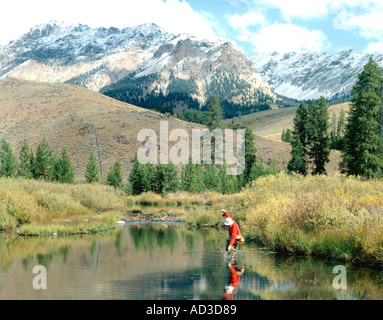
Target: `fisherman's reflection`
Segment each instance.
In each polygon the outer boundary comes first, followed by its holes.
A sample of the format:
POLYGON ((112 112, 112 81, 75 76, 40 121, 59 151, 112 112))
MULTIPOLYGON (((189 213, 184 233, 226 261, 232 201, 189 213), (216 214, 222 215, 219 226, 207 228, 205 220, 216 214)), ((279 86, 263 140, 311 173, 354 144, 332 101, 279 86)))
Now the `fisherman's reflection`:
POLYGON ((238 266, 236 262, 233 263, 235 264, 228 264, 229 270, 230 268, 228 282, 223 291, 222 300, 233 300, 233 295, 234 297, 235 290, 239 284, 240 278, 243 274, 245 270, 243 267, 238 266))

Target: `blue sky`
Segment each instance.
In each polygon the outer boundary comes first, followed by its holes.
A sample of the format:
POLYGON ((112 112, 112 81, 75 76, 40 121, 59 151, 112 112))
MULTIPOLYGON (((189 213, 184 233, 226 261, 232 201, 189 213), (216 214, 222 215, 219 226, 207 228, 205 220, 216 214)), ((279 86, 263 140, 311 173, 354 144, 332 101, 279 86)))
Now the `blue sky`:
POLYGON ((4 45, 18 37, 37 24, 46 23, 52 20, 86 24, 92 27, 131 27, 142 23, 153 22, 173 33, 188 32, 207 39, 222 38, 232 42, 249 54, 260 52, 288 52, 292 51, 303 52, 312 51, 332 53, 347 49, 377 54, 383 52, 383 0, 231 0, 72 0, 61 1, 55 0, 13 0, 2 3, 2 9, 0 13, 0 45, 4 45))

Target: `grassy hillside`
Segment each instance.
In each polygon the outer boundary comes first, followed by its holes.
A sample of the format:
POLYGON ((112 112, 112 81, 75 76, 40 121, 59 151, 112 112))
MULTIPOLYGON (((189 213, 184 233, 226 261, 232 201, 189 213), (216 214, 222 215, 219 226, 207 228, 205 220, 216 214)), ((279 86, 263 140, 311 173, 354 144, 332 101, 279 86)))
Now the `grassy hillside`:
MULTIPOLYGON (((44 136, 55 151, 60 151, 63 146, 67 147, 76 175, 77 182, 83 181, 83 176, 90 152, 94 151, 102 170, 104 179, 110 166, 117 160, 121 162, 125 180, 132 167, 135 155, 141 143, 137 141, 137 134, 141 129, 146 128, 154 129, 159 137, 160 121, 168 121, 170 131, 174 129, 184 129, 191 133, 192 128, 203 128, 202 125, 186 122, 109 98, 101 94, 75 86, 63 84, 40 83, 7 78, 0 81, 0 135, 5 137, 12 145, 17 156, 25 137, 35 151, 44 136)), ((296 108, 287 108, 261 112, 233 119, 234 123, 245 122, 256 132, 256 145, 258 149, 257 155, 267 167, 275 159, 280 167, 286 166, 290 158, 290 145, 281 141, 280 137, 283 129, 291 128, 296 108)), ((337 172, 340 158, 340 153, 334 150, 331 154, 331 161, 328 165, 328 172, 337 172)), ((346 104, 330 107, 330 116, 332 112, 340 113, 341 108, 348 109, 346 104)))
POLYGON ((121 102, 92 91, 71 85, 62 84, 40 83, 7 78, 0 81, 0 135, 6 138, 12 145, 17 156, 25 137, 35 152, 38 145, 44 137, 55 151, 60 151, 63 146, 67 147, 78 180, 82 180, 90 153, 93 150, 101 166, 104 179, 110 166, 118 159, 122 164, 125 177, 132 167, 135 155, 141 143, 137 141, 137 135, 140 130, 146 128, 154 129, 159 137, 160 121, 169 121, 169 131, 177 128, 186 130, 191 133, 192 128, 202 128, 202 126, 181 121, 177 119, 121 102))
MULTIPOLYGON (((283 130, 289 129, 293 129, 293 120, 295 116, 297 108, 293 107, 291 108, 279 109, 263 111, 228 120, 227 119, 227 124, 240 124, 240 123, 248 125, 256 133, 256 145, 258 149, 257 155, 262 161, 266 165, 270 164, 271 161, 275 160, 280 167, 285 167, 290 160, 291 146, 289 143, 282 142, 281 137, 283 130)), ((333 150, 330 155, 330 161, 326 168, 331 173, 339 171, 340 153, 339 151, 333 150)), ((330 106, 329 110, 330 120, 335 112, 338 118, 342 108, 346 113, 349 109, 349 102, 336 105, 330 106)))
MULTIPOLYGON (((251 114, 243 116, 239 118, 235 118, 232 120, 227 120, 228 123, 234 122, 234 124, 239 123, 244 123, 254 130, 255 134, 259 136, 268 140, 277 141, 281 141, 282 130, 291 129, 293 128, 293 120, 296 113, 297 107, 292 107, 290 108, 269 110, 251 114)), ((347 113, 349 109, 349 102, 330 106, 329 110, 330 120, 334 112, 338 117, 342 109, 347 113)))

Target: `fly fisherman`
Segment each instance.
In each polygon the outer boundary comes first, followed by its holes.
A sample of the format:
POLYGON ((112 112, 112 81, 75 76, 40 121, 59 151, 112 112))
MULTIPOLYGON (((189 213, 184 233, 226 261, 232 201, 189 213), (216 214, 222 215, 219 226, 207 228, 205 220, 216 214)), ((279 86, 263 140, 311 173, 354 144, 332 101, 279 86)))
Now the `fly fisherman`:
POLYGON ((230 250, 236 251, 236 248, 238 244, 240 244, 244 243, 244 239, 240 232, 240 229, 237 223, 232 219, 230 215, 226 210, 222 209, 223 215, 227 217, 226 218, 225 224, 228 228, 229 234, 229 236, 226 243, 226 251, 232 251, 230 250))

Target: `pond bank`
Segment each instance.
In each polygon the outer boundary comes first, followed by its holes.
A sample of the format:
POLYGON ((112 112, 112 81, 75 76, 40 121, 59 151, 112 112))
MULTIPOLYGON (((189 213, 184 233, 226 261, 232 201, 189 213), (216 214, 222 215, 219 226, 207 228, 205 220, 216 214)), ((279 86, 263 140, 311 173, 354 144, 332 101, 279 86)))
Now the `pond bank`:
POLYGON ((24 236, 57 235, 91 234, 108 230, 115 227, 116 223, 127 210, 126 202, 123 192, 118 191, 111 187, 96 184, 92 185, 71 185, 32 180, 16 179, 0 179, 0 232, 7 233, 14 233, 24 236))
MULTIPOLYGON (((186 195, 170 195, 163 198, 157 195, 148 194, 129 198, 131 205, 137 205, 148 202, 148 198, 159 207, 164 204, 164 208, 171 203, 183 203, 185 207, 181 213, 178 209, 171 208, 172 215, 188 225, 196 227, 205 226, 221 226, 223 222, 220 209, 226 209, 241 226, 241 230, 247 241, 269 248, 275 252, 283 252, 300 256, 314 256, 331 260, 347 261, 357 264, 372 264, 383 265, 383 180, 367 180, 335 174, 330 176, 306 176, 280 174, 276 176, 263 177, 253 182, 252 186, 235 195, 224 195, 208 194, 192 196, 186 195)), ((142 214, 150 213, 150 207, 144 207, 142 214)), ((165 210, 159 214, 165 215, 165 210)))
POLYGON ((18 179, 0 179, 0 233, 17 232, 22 236, 92 234, 116 228, 119 220, 130 221, 181 222, 189 227, 200 228, 221 228, 223 221, 221 209, 227 210, 240 225, 247 243, 252 242, 278 252, 286 252, 290 254, 321 257, 326 259, 344 261, 361 264, 383 264, 383 180, 364 181, 357 178, 339 175, 302 177, 302 176, 279 175, 260 178, 239 194, 225 195, 210 193, 195 195, 184 193, 170 194, 164 197, 151 193, 135 196, 128 196, 110 187, 99 185, 65 185, 18 179))

